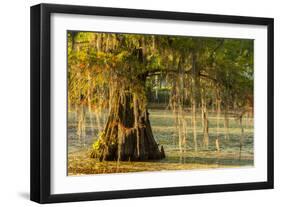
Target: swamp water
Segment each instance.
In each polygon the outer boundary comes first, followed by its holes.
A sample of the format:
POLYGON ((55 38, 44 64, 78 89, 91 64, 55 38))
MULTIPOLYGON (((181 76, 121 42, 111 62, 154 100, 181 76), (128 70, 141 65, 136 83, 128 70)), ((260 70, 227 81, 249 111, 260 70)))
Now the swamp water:
POLYGON ((173 170, 205 169, 218 168, 224 168, 248 166, 253 166, 254 162, 253 136, 253 120, 249 118, 248 120, 244 119, 243 122, 244 131, 243 144, 240 157, 240 141, 241 131, 239 121, 236 117, 229 115, 229 138, 225 139, 224 118, 222 117, 220 122, 220 152, 216 151, 215 141, 216 135, 216 114, 209 113, 209 146, 208 150, 204 149, 202 145, 203 136, 200 113, 198 111, 197 124, 197 134, 198 150, 196 153, 193 148, 193 140, 190 115, 184 117, 188 125, 185 152, 180 153, 178 142, 178 135, 174 120, 173 113, 168 110, 158 110, 154 109, 149 111, 150 115, 150 120, 155 140, 159 145, 164 147, 166 158, 161 160, 141 162, 111 162, 107 161, 101 162, 96 159, 90 158, 90 154, 92 149, 92 144, 97 140, 99 132, 103 127, 106 121, 106 115, 102 115, 98 121, 94 114, 86 114, 83 127, 78 137, 77 130, 77 117, 75 113, 69 111, 68 120, 68 175, 98 174, 101 173, 118 173, 131 172, 150 171, 173 170))

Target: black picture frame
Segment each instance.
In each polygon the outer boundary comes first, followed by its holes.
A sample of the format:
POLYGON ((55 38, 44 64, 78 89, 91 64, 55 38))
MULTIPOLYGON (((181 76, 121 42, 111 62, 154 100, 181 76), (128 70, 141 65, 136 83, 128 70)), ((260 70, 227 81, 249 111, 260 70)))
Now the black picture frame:
POLYGON ((31 40, 31 55, 30 59, 31 63, 31 151, 30 198, 33 201, 41 203, 66 202, 109 199, 132 198, 136 197, 159 196, 186 194, 205 193, 231 191, 253 190, 258 189, 272 189, 274 185, 274 151, 273 143, 274 121, 274 105, 273 101, 274 89, 273 76, 274 28, 274 19, 268 18, 204 14, 186 13, 162 11, 143 10, 111 8, 80 6, 47 4, 40 4, 31 7, 31 40), (196 186, 144 189, 113 191, 66 194, 50 194, 50 152, 51 146, 50 139, 51 121, 50 106, 51 95, 50 52, 50 15, 53 13, 61 13, 91 15, 122 17, 145 18, 168 20, 175 20, 214 23, 231 23, 236 24, 259 25, 267 26, 267 74, 268 78, 267 83, 267 112, 268 116, 267 123, 267 181, 263 182, 255 182, 232 184, 225 184, 196 186))

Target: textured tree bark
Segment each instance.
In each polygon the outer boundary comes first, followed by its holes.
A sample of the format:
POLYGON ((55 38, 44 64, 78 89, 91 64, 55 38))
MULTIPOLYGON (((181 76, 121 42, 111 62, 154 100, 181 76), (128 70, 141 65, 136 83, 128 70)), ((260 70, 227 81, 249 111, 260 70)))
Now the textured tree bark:
POLYGON ((104 130, 97 142, 96 146, 91 155, 91 157, 100 159, 100 161, 106 160, 107 161, 134 161, 157 160, 165 157, 164 148, 159 149, 153 135, 149 119, 149 114, 146 107, 142 108, 139 102, 140 100, 136 98, 133 94, 127 92, 124 94, 115 94, 107 122, 104 130))

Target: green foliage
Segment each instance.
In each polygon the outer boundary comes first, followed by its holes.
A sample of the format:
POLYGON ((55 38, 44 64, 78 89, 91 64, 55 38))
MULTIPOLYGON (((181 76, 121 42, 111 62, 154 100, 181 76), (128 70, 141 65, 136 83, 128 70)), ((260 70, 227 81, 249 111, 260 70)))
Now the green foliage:
POLYGON ((101 108, 108 107, 111 92, 118 90, 129 91, 138 95, 139 98, 146 100, 147 91, 155 88, 160 87, 160 83, 164 82, 161 87, 171 89, 174 83, 182 80, 182 87, 188 90, 184 102, 188 103, 193 89, 196 93, 196 96, 200 96, 200 90, 192 87, 191 82, 194 78, 196 87, 204 87, 207 95, 211 100, 214 95, 214 90, 218 87, 224 100, 235 102, 242 106, 246 104, 245 97, 249 97, 253 92, 253 40, 193 37, 155 35, 123 34, 96 33, 94 32, 77 32, 69 31, 67 36, 68 40, 68 85, 69 103, 74 106, 84 104, 96 108, 101 108), (161 80, 156 83, 154 80, 156 76, 161 80))
POLYGON ((105 132, 104 131, 100 132, 100 133, 96 142, 94 142, 92 146, 93 150, 94 150, 98 151, 100 148, 100 147, 102 144, 103 139, 105 135, 105 132))

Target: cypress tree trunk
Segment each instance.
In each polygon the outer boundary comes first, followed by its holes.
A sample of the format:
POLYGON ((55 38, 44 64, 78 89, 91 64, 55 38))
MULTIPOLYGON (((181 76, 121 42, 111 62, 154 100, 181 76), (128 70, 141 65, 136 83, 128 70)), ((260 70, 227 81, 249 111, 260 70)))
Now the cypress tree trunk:
POLYGON ((91 157, 100 159, 100 161, 106 160, 107 161, 128 161, 132 160, 134 161, 155 160, 160 159, 165 157, 163 146, 159 149, 153 135, 149 119, 149 114, 146 107, 142 107, 141 100, 136 97, 136 95, 129 92, 124 92, 123 94, 116 92, 112 101, 109 116, 105 128, 98 141, 94 145, 94 149, 91 155, 91 157))

